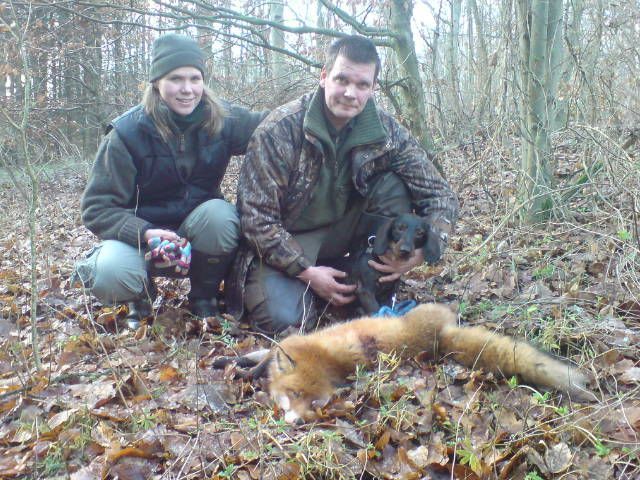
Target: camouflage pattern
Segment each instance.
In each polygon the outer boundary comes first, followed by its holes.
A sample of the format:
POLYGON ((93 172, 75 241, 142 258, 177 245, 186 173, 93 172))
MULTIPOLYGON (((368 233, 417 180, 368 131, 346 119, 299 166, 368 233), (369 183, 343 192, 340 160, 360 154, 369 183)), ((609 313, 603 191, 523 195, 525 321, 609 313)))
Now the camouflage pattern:
MULTIPOLYGON (((237 206, 241 216, 241 226, 245 238, 227 285, 228 312, 238 319, 243 313, 244 285, 248 268, 256 254, 267 264, 292 276, 296 276, 310 265, 301 248, 288 231, 308 202, 314 186, 318 180, 321 165, 324 160, 320 141, 303 130, 303 121, 313 94, 308 94, 275 110, 255 130, 249 144, 239 178, 237 206)), ((350 153, 353 164, 353 182, 359 194, 366 195, 371 181, 378 173, 391 171, 397 174, 407 186, 410 192, 416 213, 427 218, 442 232, 448 234, 457 218, 458 206, 457 197, 429 159, 427 154, 411 134, 384 110, 377 108, 378 116, 388 135, 385 142, 355 147, 350 153)))

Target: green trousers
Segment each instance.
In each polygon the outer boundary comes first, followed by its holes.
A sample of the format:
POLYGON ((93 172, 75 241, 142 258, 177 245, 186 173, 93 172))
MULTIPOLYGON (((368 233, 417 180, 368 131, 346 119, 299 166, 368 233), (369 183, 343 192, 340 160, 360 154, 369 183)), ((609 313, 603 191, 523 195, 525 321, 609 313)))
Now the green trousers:
MULTIPOLYGON (((171 276, 169 272, 155 271, 144 258, 145 251, 117 240, 105 240, 95 247, 86 258, 76 263, 75 273, 85 287, 103 304, 111 304, 141 300, 150 294, 149 276, 171 276)), ((213 256, 219 256, 236 251, 238 245, 240 232, 239 216, 234 206, 221 199, 212 199, 200 205, 190 213, 176 232, 190 241, 194 251, 213 256)))

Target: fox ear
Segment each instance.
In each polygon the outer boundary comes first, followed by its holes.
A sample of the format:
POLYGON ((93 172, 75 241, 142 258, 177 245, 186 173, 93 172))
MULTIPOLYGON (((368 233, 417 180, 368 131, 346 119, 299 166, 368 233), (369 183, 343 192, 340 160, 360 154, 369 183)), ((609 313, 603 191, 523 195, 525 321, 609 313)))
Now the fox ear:
POLYGON ((276 347, 274 362, 276 367, 280 373, 289 373, 294 369, 296 365, 292 358, 280 347, 276 347))

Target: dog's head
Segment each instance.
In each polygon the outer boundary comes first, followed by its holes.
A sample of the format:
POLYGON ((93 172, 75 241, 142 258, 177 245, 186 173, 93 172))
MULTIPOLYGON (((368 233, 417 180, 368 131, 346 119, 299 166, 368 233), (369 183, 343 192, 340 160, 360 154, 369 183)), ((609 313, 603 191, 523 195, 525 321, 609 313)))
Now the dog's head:
POLYGON ((410 257, 416 248, 422 248, 426 243, 430 229, 428 223, 420 217, 414 214, 407 213, 388 220, 378 229, 374 243, 373 250, 373 254, 380 256, 390 251, 397 259, 406 259, 410 257))

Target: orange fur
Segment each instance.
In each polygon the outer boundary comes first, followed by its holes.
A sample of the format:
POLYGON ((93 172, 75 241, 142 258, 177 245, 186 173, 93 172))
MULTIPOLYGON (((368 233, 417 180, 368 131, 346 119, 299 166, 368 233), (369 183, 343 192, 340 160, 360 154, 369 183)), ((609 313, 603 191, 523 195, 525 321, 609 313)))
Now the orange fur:
POLYGON ((315 408, 325 405, 337 387, 361 364, 370 364, 376 360, 378 352, 388 353, 395 352, 406 358, 427 351, 435 360, 443 355, 451 355, 455 360, 468 367, 477 367, 507 376, 518 375, 527 383, 565 391, 579 398, 584 398, 588 392, 584 389, 588 378, 575 368, 540 351, 524 342, 491 332, 481 327, 457 327, 454 313, 446 306, 435 304, 422 304, 402 317, 366 317, 335 325, 304 336, 294 335, 286 338, 269 353, 270 392, 272 397, 285 411, 285 419, 290 422, 313 419, 315 408))

